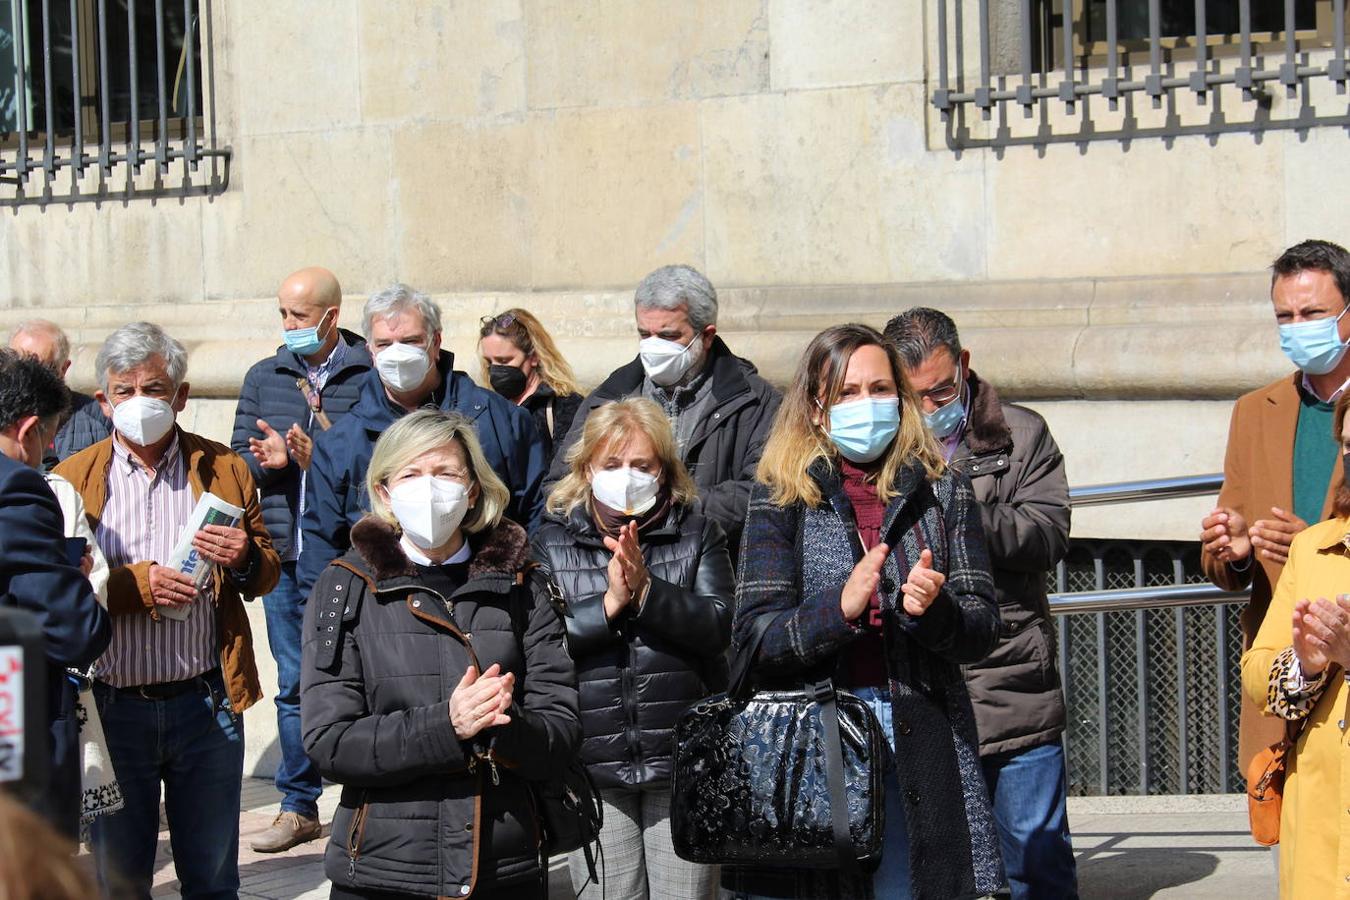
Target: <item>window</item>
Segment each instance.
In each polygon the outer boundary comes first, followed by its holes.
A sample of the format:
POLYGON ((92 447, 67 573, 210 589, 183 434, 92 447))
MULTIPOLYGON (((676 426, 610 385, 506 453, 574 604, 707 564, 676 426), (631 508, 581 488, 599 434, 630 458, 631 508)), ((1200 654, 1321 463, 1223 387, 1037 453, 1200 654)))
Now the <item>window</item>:
POLYGON ((116 175, 122 187, 118 196, 145 194, 136 177, 151 162, 165 175, 170 163, 184 161, 183 183, 158 184, 152 194, 217 193, 225 185, 216 163, 228 160, 229 151, 216 149, 213 117, 204 116, 211 88, 210 0, 0 0, 0 188, 0 205, 86 198, 82 178, 89 171, 101 171, 103 180, 93 199, 105 198, 116 175), (52 198, 52 178, 62 170, 72 170, 70 194, 52 198), (193 178, 203 160, 211 161, 210 180, 193 178))

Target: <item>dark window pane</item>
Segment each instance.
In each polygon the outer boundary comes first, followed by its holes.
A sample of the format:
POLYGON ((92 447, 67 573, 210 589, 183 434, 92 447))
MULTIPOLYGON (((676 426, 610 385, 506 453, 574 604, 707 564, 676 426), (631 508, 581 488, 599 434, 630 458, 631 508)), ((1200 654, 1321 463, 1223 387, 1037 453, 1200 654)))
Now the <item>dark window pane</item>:
MULTIPOLYGON (((1163 0, 1160 4, 1160 28, 1162 37, 1194 36, 1196 27, 1194 0, 1163 0)), ((1148 0, 1120 0, 1117 4, 1117 32, 1121 40, 1147 40, 1149 36, 1148 0)), ((1239 4, 1234 0, 1206 0, 1206 30, 1208 34, 1236 35, 1239 31, 1239 4)), ((1251 25, 1253 32, 1282 32, 1284 27, 1284 0, 1251 0, 1251 25)), ((1103 41, 1106 36, 1106 0, 1089 0, 1086 23, 1090 41, 1103 41)), ((1295 27, 1299 30, 1316 30, 1316 0, 1295 0, 1295 27)))

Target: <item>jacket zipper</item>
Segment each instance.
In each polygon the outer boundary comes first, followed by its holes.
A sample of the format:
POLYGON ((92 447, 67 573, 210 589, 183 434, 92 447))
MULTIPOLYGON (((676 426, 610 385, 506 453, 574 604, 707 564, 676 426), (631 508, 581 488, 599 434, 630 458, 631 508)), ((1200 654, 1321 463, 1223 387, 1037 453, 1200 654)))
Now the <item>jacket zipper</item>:
POLYGON ((363 790, 361 803, 354 815, 349 829, 348 842, 348 855, 349 859, 348 878, 354 878, 356 864, 360 854, 360 846, 363 839, 365 823, 368 811, 368 801, 363 790))

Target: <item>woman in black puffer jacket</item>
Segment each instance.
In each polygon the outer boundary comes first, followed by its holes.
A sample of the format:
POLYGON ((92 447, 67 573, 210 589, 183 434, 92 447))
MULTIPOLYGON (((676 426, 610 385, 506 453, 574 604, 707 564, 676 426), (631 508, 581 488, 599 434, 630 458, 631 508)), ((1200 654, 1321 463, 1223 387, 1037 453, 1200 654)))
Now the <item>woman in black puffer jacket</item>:
MULTIPOLYGON (((604 806, 602 892, 604 897, 703 898, 715 892, 718 870, 678 859, 671 846, 669 818, 672 725, 690 704, 724 688, 735 582, 722 528, 699 512, 692 480, 679 459, 669 421, 659 407, 647 399, 633 398, 601 406, 588 415, 581 438, 568 453, 569 473, 555 488, 534 545, 534 556, 561 589, 567 605, 567 644, 576 665, 584 739, 580 756, 599 789, 604 806)), ((571 861, 573 882, 579 893, 588 879, 584 857, 575 853, 571 861)))
POLYGON ((541 897, 547 873, 540 867, 539 826, 527 779, 543 780, 573 756, 580 737, 574 669, 565 649, 562 623, 543 581, 531 573, 524 529, 500 515, 511 495, 482 457, 472 422, 456 414, 420 410, 399 420, 377 441, 366 478, 372 513, 352 528, 352 551, 326 568, 307 604, 304 632, 301 705, 303 745, 323 775, 343 786, 324 863, 334 898, 468 897, 501 900, 541 897))

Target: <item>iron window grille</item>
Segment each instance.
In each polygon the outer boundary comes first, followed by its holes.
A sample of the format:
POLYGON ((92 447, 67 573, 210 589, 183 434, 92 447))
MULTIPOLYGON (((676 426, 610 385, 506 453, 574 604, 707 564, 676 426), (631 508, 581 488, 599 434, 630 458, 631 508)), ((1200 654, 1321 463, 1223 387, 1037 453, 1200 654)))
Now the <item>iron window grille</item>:
POLYGON ((1345 0, 975 0, 936 0, 937 82, 930 98, 947 128, 947 143, 954 148, 1146 137, 1350 124, 1346 109, 1326 116, 1311 108, 1313 82, 1329 82, 1343 95, 1348 82, 1345 0), (1089 118, 1079 107, 1100 99, 1111 112, 1144 98, 1157 110, 1186 93, 1213 111, 1209 121, 1186 126, 1172 117, 1159 128, 1083 128, 1058 132, 1045 126, 1035 135, 1016 134, 1006 127, 1010 110, 1029 118, 1049 110, 1089 118), (1303 102, 1298 115, 1280 119, 1268 115, 1273 92, 1283 87, 1288 98, 1303 102), (1250 120, 1226 114, 1217 95, 1230 86, 1238 90, 1250 120), (998 115, 1001 127, 977 133, 966 116, 974 110, 986 121, 998 115))
POLYGON ((0 0, 0 206, 219 194, 227 188, 231 149, 217 145, 211 0, 0 0))

